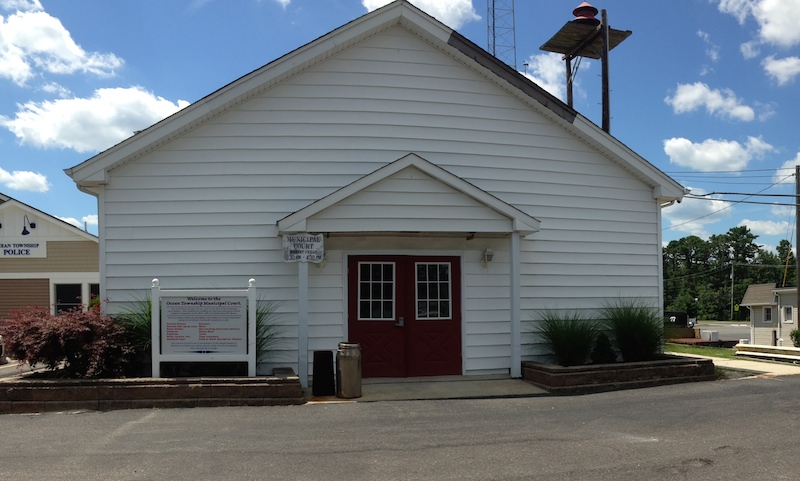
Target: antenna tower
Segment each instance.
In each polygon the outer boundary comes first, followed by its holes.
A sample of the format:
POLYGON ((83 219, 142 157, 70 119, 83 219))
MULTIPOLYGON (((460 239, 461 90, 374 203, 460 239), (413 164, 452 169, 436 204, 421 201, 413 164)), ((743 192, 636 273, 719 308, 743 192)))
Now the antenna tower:
POLYGON ((487 0, 488 51, 497 58, 512 67, 516 70, 516 53, 515 30, 514 7, 514 0, 487 0))

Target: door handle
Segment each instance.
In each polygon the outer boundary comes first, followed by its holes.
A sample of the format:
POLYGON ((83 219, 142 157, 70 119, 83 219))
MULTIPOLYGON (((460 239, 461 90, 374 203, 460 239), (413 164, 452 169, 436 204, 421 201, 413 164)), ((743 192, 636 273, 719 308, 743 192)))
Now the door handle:
POLYGON ((395 325, 398 327, 404 327, 405 323, 405 321, 404 317, 399 317, 399 319, 397 323, 395 325))

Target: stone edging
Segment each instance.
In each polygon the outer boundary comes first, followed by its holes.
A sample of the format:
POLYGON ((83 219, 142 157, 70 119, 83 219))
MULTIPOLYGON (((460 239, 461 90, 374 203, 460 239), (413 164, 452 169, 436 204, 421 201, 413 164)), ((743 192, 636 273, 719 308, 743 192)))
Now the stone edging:
POLYGON ((105 411, 118 409, 241 406, 296 405, 306 403, 298 377, 292 372, 267 377, 245 378, 160 378, 61 380, 19 378, 0 382, 0 414, 85 410, 105 411))
POLYGON ((523 362, 523 378, 555 394, 580 394, 637 388, 679 383, 716 380, 713 361, 709 359, 701 359, 667 355, 663 355, 660 359, 652 361, 563 367, 558 365, 533 362, 523 362))

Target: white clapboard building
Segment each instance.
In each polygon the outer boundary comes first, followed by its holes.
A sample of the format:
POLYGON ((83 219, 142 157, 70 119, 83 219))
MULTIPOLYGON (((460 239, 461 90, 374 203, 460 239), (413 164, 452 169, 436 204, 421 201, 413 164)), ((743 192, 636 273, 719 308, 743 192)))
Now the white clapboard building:
POLYGON ((465 38, 404 0, 399 0, 359 18, 233 82, 123 142, 66 171, 79 187, 98 197, 102 296, 111 311, 146 292, 155 277, 163 288, 243 288, 254 277, 260 297, 277 303, 287 339, 258 371, 267 374, 274 366, 292 367, 307 381, 314 350, 335 350, 343 340, 361 343, 364 377, 500 374, 520 377, 520 361, 541 355, 532 320, 539 309, 595 309, 611 298, 628 297, 662 305, 661 209, 682 198, 684 188, 615 138, 465 38), (324 252, 322 262, 285 262, 284 237, 321 234, 324 252))

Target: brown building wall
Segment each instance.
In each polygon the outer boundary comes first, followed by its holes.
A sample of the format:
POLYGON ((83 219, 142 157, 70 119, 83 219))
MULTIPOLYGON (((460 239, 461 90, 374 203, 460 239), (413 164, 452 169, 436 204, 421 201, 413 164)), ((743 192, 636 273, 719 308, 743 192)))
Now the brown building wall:
POLYGON ((99 248, 97 242, 89 241, 47 241, 47 258, 0 258, 0 272, 7 273, 83 272, 99 272, 99 248))
POLYGON ((47 308, 50 304, 50 290, 49 279, 44 278, 42 279, 0 279, 0 315, 0 319, 5 318, 9 315, 9 312, 30 307, 37 306, 47 308))

